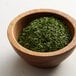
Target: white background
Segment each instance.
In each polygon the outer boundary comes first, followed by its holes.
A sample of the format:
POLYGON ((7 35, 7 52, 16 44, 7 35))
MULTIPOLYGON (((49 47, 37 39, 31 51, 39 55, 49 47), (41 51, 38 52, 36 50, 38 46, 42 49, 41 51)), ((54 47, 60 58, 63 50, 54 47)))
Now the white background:
POLYGON ((21 13, 27 11, 31 9, 44 8, 50 8, 62 11, 68 14, 74 18, 76 19, 76 0, 0 0, 0 76, 76 76, 76 48, 70 57, 68 58, 63 62, 62 63, 61 65, 56 68, 52 69, 39 69, 32 66, 28 64, 18 56, 12 48, 7 38, 7 29, 8 25, 12 19, 21 13))

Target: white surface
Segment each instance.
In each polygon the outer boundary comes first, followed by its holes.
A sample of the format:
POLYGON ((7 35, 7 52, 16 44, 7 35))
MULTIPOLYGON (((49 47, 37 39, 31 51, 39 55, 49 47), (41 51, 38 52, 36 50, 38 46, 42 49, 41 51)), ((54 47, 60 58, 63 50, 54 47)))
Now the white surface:
POLYGON ((63 11, 63 12, 67 13, 76 19, 76 0, 72 1, 74 0, 0 0, 0 76, 76 76, 76 48, 75 50, 71 56, 63 62, 60 66, 56 68, 51 70, 52 69, 39 69, 32 66, 23 61, 15 52, 12 48, 8 41, 7 36, 7 28, 9 23, 13 18, 21 13, 31 9, 40 8, 50 8, 63 11))

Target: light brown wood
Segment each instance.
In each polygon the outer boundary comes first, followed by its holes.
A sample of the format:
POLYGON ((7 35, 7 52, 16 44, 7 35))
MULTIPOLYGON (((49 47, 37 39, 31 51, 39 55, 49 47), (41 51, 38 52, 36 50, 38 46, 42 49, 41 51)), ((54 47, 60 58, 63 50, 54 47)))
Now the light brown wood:
POLYGON ((68 15, 62 12, 56 10, 50 9, 36 9, 34 10, 33 10, 23 13, 22 14, 18 16, 12 21, 11 22, 8 27, 8 31, 7 32, 8 38, 11 44, 15 50, 24 60, 33 65, 39 67, 46 68, 53 67, 58 65, 71 54, 76 45, 76 23, 74 19, 68 15), (71 42, 65 47, 59 50, 52 52, 43 53, 39 52, 32 51, 28 49, 21 46, 17 41, 19 33, 21 32, 24 27, 26 27, 29 22, 37 18, 45 16, 51 16, 51 15, 60 18, 58 19, 62 19, 67 25, 70 30, 71 33, 73 37, 71 42))

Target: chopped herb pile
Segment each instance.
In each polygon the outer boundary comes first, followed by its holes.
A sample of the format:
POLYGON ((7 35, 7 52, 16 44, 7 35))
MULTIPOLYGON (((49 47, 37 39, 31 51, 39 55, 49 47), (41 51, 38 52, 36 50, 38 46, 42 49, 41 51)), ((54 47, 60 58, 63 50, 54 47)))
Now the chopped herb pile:
POLYGON ((29 23, 27 27, 25 28, 23 28, 23 30, 19 36, 18 38, 18 42, 23 46, 26 48, 27 48, 33 51, 42 52, 46 52, 55 51, 60 49, 66 46, 71 41, 72 37, 70 33, 68 28, 67 27, 67 26, 64 22, 57 18, 53 17, 43 17, 36 19, 29 23))

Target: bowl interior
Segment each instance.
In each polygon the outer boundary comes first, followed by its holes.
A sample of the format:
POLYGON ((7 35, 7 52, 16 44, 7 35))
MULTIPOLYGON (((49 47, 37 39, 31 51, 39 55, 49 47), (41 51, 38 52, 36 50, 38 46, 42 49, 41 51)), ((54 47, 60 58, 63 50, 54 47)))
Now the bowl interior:
POLYGON ((38 18, 46 16, 51 17, 49 16, 54 16, 58 18, 64 22, 68 27, 69 31, 70 30, 72 37, 74 36, 74 28, 71 22, 66 18, 60 15, 55 13, 43 12, 37 12, 39 13, 34 13, 27 15, 26 15, 18 20, 16 23, 16 25, 15 25, 13 30, 14 36, 17 41, 18 37, 18 36, 24 27, 26 27, 29 23, 30 22, 35 19, 38 18))

